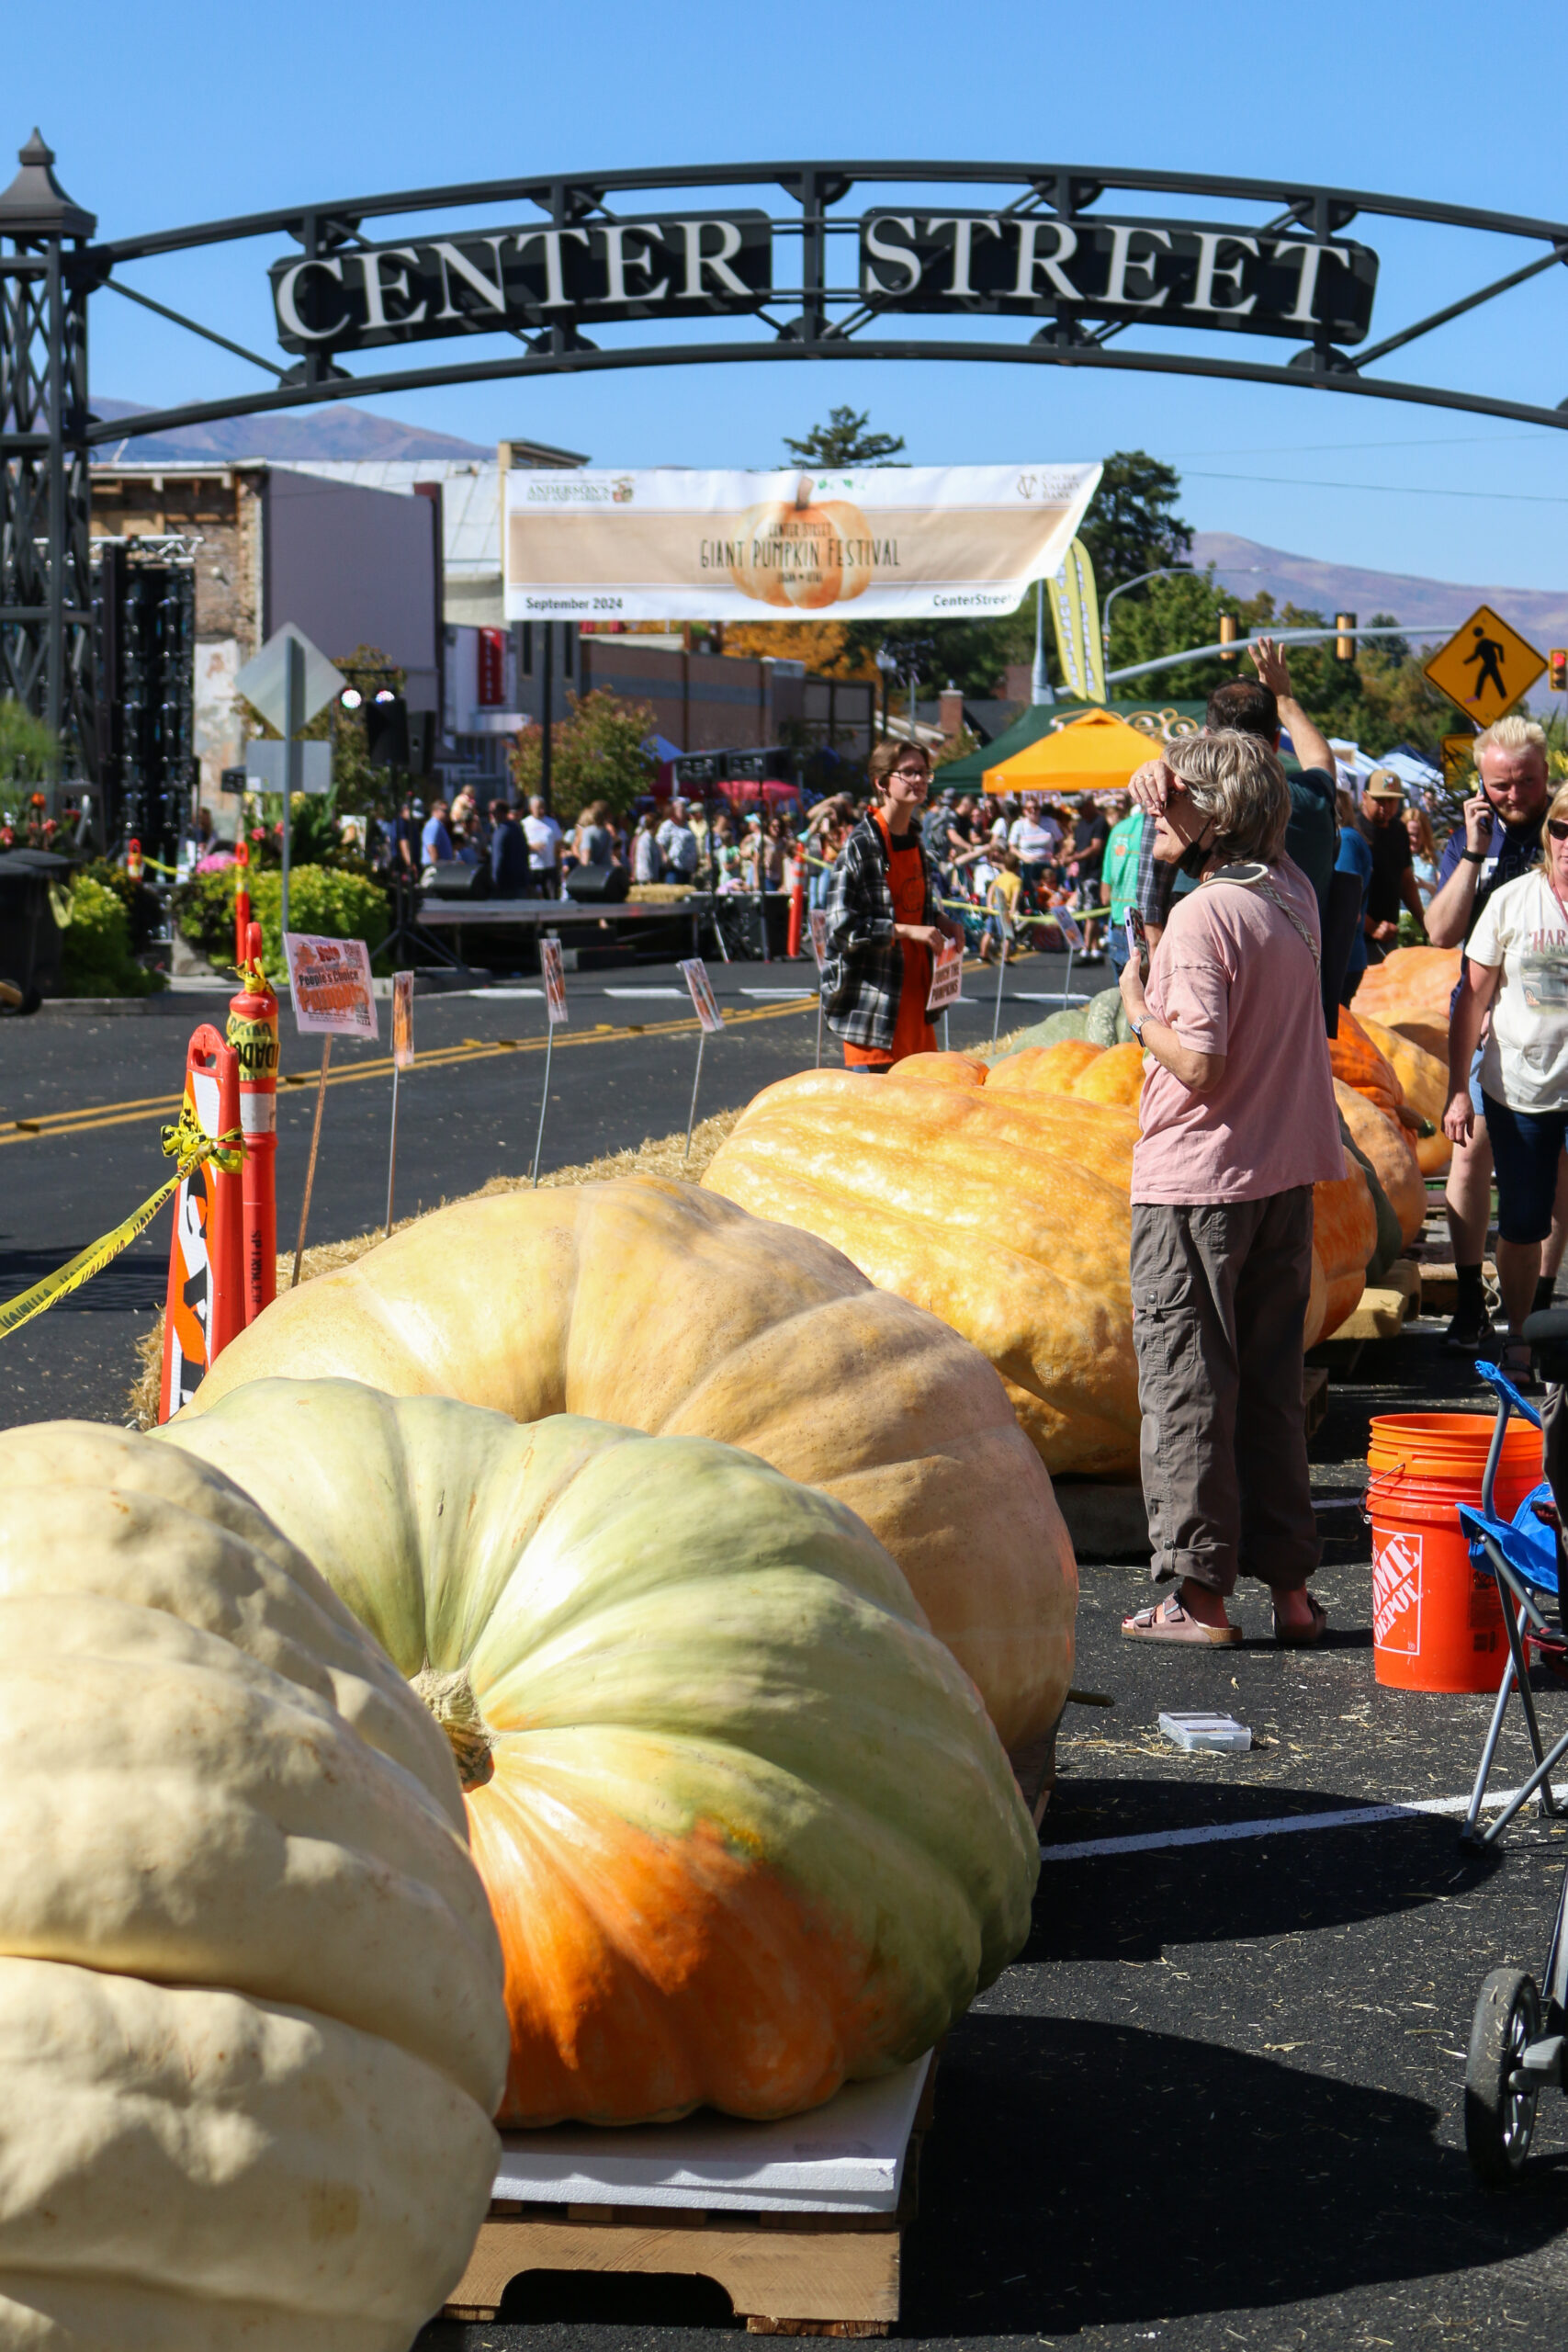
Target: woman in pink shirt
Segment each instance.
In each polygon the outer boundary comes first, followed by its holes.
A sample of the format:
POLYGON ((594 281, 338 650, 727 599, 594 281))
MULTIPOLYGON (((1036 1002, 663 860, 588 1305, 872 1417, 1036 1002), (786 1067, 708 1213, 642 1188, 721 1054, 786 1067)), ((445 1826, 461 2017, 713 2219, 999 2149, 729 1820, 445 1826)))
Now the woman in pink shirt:
POLYGON ((1177 1581, 1174 1595, 1122 1622, 1127 1637, 1209 1645, 1241 1641, 1224 1605, 1242 1572, 1271 1588, 1275 1640, 1294 1646, 1319 1640, 1326 1614, 1304 1588, 1320 1557, 1309 1484, 1302 1395, 1303 1327, 1310 1288, 1314 1183, 1345 1174, 1318 979, 1319 926, 1314 889, 1282 848, 1292 802, 1278 756, 1258 737, 1224 731, 1178 740, 1166 752, 1167 802, 1156 823, 1155 858, 1200 877, 1201 887, 1176 899, 1145 984, 1134 959, 1121 978, 1123 1001, 1146 1058, 1133 1180, 1132 1284, 1142 1420, 1141 1458, 1156 1582, 1177 1581))

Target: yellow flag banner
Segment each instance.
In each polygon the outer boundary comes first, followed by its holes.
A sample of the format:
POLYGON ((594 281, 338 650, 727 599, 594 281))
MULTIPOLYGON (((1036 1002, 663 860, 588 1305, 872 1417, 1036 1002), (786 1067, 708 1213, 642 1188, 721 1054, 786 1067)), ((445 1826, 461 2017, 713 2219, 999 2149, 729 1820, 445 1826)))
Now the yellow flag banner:
POLYGON ((1060 571, 1051 583, 1052 613, 1062 674, 1070 693, 1080 700, 1099 704, 1105 700, 1103 653, 1097 587, 1091 557, 1080 539, 1074 537, 1060 571))
POLYGON ((176 1159, 175 1172, 162 1187, 120 1224, 29 1289, 0 1306, 0 1339, 23 1326, 51 1306, 82 1287, 145 1231, 183 1180, 203 1162, 210 1159, 227 1173, 236 1172, 243 1163, 243 1139, 238 1132, 215 1139, 205 1135, 195 1122, 187 1104, 177 1123, 162 1130, 163 1153, 176 1159))

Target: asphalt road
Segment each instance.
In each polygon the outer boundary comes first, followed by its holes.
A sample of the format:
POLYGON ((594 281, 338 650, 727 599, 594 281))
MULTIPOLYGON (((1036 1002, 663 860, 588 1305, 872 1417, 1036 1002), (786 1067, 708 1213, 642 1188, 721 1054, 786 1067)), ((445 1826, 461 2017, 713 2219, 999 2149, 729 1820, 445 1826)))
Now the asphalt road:
MULTIPOLYGON (((1067 2344, 1225 2352, 1235 2346, 1408 2352, 1472 2340, 1556 2347, 1568 2296, 1568 2109, 1549 2093, 1525 2186, 1501 2199, 1476 2188, 1462 2152, 1462 2058, 1480 1981, 1501 1961, 1541 1969, 1568 1827, 1522 1818, 1496 1854, 1463 1853, 1451 1815, 1084 1857, 1050 1856, 1089 1839, 1277 1821, 1355 1802, 1450 1798, 1469 1788, 1489 1702, 1387 1691, 1373 1681, 1366 1533, 1355 1510, 1323 1512, 1330 1638, 1318 1653, 1277 1652, 1260 1591, 1242 1594, 1243 1649, 1149 1653, 1119 1639, 1120 1617, 1148 1592, 1135 1567, 1084 1570, 1077 1680, 1116 1704, 1068 1713, 1031 1944, 949 2039, 906 2265, 903 2334, 953 2347, 1067 2344), (1158 1712, 1213 1706, 1251 1724, 1259 1744, 1242 1757, 1181 1757, 1159 1738, 1158 1712)), ((101 1233, 160 1180, 157 1125, 178 1085, 186 1021, 50 1015, 0 1025, 0 1297, 101 1233)), ((404 1086, 399 1204, 427 1205, 528 1161, 539 1109, 543 1002, 495 994, 418 1000, 420 1065, 404 1086)), ((545 1164, 570 1164, 684 1123, 696 1047, 678 998, 606 996, 604 989, 677 987, 674 973, 641 968, 572 980, 572 1027, 553 1065, 545 1164)), ((121 1419, 135 1340, 162 1299, 164 1227, 75 1299, 0 1344, 0 1423, 70 1412, 121 1419)), ((420 2352, 685 2352, 732 2321, 718 2291, 688 2282, 534 2278, 513 2283, 500 2322, 425 2330, 420 2352)), ((1426 1326, 1364 1353, 1314 1444, 1315 1487, 1327 1499, 1357 1491, 1371 1411, 1477 1404, 1472 1377, 1426 1326)), ((383 1209, 389 1083, 370 1050, 347 1053, 330 1092, 312 1234, 322 1239, 363 1228, 383 1209)), ((735 1024, 705 1054, 701 1109, 733 1104, 813 1057, 815 1018, 740 991, 788 985, 775 966, 715 976, 735 1024)), ((281 1097, 280 1222, 295 1216, 314 1095, 307 1085, 281 1097)), ((989 1033, 989 1001, 955 1012, 953 1042, 989 1033)), ((1509 1728, 1497 1781, 1523 1777, 1524 1737, 1509 1728)), ((1022 965, 1009 994, 1049 989, 1051 967, 1022 965)), ((1565 1727, 1568 1702, 1556 1685, 1540 1701, 1549 1729, 1565 1727)), ((304 1071, 316 1057, 286 1041, 285 1070, 304 1071)), ((1010 1026, 1041 1008, 1005 1003, 1010 1026)))
MULTIPOLYGON (((0 1301, 25 1289, 126 1217, 168 1174, 158 1130, 176 1112, 187 1038, 198 1021, 226 1018, 226 992, 181 994, 178 1010, 135 1016, 48 1012, 0 1023, 0 1301)), ((497 1173, 527 1173, 536 1146, 544 1069, 545 1010, 537 981, 524 979, 471 993, 434 993, 415 999, 416 1066, 400 1086, 395 1214, 405 1216, 471 1191, 497 1173)), ((685 987, 674 967, 638 965, 568 978, 570 1024, 557 1033, 541 1168, 567 1167, 685 1126, 695 1071, 697 1033, 685 987)), ((83 1290, 0 1341, 0 1425, 68 1415, 118 1421, 135 1370, 134 1344, 164 1304, 171 1212, 165 1210, 145 1236, 83 1290)), ((385 1216, 391 1091, 388 1005, 377 1046, 334 1042, 309 1234, 312 1241, 346 1238, 385 1216)), ((813 967, 775 964, 713 967, 712 979, 728 1027, 705 1048, 698 1116, 742 1104, 767 1083, 813 1063, 817 1031, 813 967)), ((294 1036, 285 1006, 278 1113, 277 1196, 280 1249, 296 1237, 316 1092, 320 1044, 294 1036)), ((1021 994, 1062 988, 1063 958, 1030 957, 1007 977, 1002 1024, 1015 1027, 1049 1011, 1021 994)), ((996 979, 976 969, 949 1021, 954 1046, 990 1036, 996 979)), ((1085 987, 1104 985, 1103 966, 1091 967, 1085 987)))

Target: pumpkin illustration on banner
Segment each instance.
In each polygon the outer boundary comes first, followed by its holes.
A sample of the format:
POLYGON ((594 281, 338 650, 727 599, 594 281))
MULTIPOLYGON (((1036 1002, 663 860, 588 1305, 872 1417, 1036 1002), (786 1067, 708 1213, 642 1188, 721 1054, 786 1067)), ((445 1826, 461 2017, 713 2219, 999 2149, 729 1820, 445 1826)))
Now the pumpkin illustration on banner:
POLYGON ((502 2122, 632 2124, 711 2106, 752 2119, 789 2115, 913 2060, 932 2045, 1024 1942, 1039 1862, 1033 1827, 977 1690, 931 1630, 897 1564, 850 1510, 739 1449, 694 1437, 649 1437, 570 1415, 526 1425, 439 1396, 395 1398, 355 1383, 264 1381, 235 1390, 199 1419, 184 1415, 159 1436, 228 1475, 315 1564, 446 1730, 466 1792, 470 1836, 502 1939, 513 2045, 502 2122))
POLYGON ((863 592, 872 580, 872 534, 861 508, 845 500, 813 503, 814 478, 801 475, 793 500, 769 501, 744 513, 738 535, 743 552, 728 566, 733 582, 746 594, 776 607, 815 611, 852 600, 863 592))

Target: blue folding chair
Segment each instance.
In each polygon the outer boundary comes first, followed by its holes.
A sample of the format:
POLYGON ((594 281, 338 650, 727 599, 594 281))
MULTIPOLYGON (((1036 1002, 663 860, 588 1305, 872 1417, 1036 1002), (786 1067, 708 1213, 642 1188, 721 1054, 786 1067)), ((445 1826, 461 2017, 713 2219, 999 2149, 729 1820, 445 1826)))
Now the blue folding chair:
POLYGON ((1533 1644, 1557 1658, 1565 1653, 1562 1626, 1547 1617, 1559 1611, 1559 1556, 1556 1527, 1542 1521, 1535 1508, 1538 1501, 1551 1502, 1551 1487, 1544 1479, 1522 1501, 1511 1521, 1497 1517, 1493 1493, 1510 1409, 1516 1409, 1539 1430, 1542 1416, 1495 1364, 1477 1359, 1475 1372, 1497 1391, 1498 1408, 1484 1473, 1481 1507, 1457 1506, 1472 1563, 1489 1569, 1495 1582, 1509 1648, 1461 1835, 1463 1840, 1492 1844, 1533 1795, 1545 1814, 1562 1811, 1552 1793, 1550 1776, 1568 1750, 1568 1733, 1548 1753, 1544 1750, 1529 1676, 1529 1649, 1533 1644), (1477 1824, 1511 1692, 1517 1690, 1537 1768, 1477 1841, 1477 1824))

